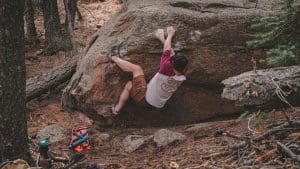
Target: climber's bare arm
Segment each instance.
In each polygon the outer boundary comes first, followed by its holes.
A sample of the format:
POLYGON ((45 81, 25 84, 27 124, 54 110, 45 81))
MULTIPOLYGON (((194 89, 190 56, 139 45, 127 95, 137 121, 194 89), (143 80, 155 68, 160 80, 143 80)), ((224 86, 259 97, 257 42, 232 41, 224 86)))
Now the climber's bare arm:
MULTIPOLYGON (((165 38, 165 34, 163 29, 157 29, 154 34, 157 39, 164 45, 166 40, 165 38)), ((171 50, 171 58, 174 54, 175 56, 175 53, 173 49, 171 48, 170 52, 171 50)))
POLYGON ((168 50, 172 51, 171 50, 174 52, 172 49, 171 45, 172 39, 175 33, 175 30, 173 26, 171 26, 167 28, 167 31, 168 35, 165 41, 164 46, 164 51, 168 50))

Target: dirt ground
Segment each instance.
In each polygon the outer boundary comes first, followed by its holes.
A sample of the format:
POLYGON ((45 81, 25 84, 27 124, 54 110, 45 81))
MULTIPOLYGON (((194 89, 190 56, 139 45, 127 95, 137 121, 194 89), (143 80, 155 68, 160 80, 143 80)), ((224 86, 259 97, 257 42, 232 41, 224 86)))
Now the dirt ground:
MULTIPOLYGON (((87 117, 79 112, 67 112, 60 109, 60 90, 52 91, 51 95, 44 96, 41 100, 35 100, 28 103, 29 111, 29 135, 32 136, 40 129, 52 124, 57 124, 63 127, 66 135, 71 137, 71 129, 76 126, 85 126, 89 127, 90 140, 91 151, 88 152, 88 157, 84 165, 95 163, 99 164, 105 168, 110 169, 117 169, 121 168, 134 169, 161 169, 168 168, 170 162, 175 162, 181 166, 180 168, 196 167, 197 168, 209 168, 204 165, 210 162, 219 161, 221 159, 228 160, 228 153, 223 156, 219 156, 207 158, 208 156, 222 152, 227 152, 227 146, 240 142, 232 138, 223 136, 219 137, 215 137, 215 133, 221 129, 237 135, 249 136, 248 120, 244 120, 238 123, 233 120, 215 121, 203 123, 180 126, 167 127, 168 130, 179 132, 187 136, 187 140, 182 143, 175 143, 163 148, 157 148, 153 142, 149 143, 132 153, 125 153, 122 142, 125 137, 129 135, 135 135, 150 136, 160 129, 159 127, 141 128, 124 128, 120 127, 106 128, 100 128, 96 125, 87 117), (107 141, 101 140, 99 134, 106 133, 110 135, 111 139, 107 141), (203 127, 189 131, 190 128, 199 125, 203 127)), ((261 119, 255 121, 250 124, 251 128, 256 128, 256 136, 267 130, 266 125, 281 122, 285 120, 279 110, 268 114, 261 119)), ((62 141, 50 146, 50 150, 61 156, 65 154, 71 155, 74 152, 67 148, 71 138, 67 138, 62 141)), ((229 164, 225 163, 215 168, 225 168, 224 166, 229 164)), ((295 117, 300 117, 299 114, 289 114, 295 117)), ((31 148, 37 152, 33 144, 31 148)), ((38 140, 33 139, 36 143, 38 140)))
MULTIPOLYGON (((232 138, 223 136, 221 137, 215 137, 215 132, 221 129, 237 135, 245 135, 249 134, 248 119, 238 123, 234 119, 230 120, 221 120, 203 123, 201 127, 192 131, 187 130, 195 125, 191 125, 168 127, 169 130, 176 131, 181 133, 187 136, 187 140, 182 143, 173 144, 163 148, 158 148, 151 142, 131 154, 123 151, 122 140, 129 135, 133 135, 151 136, 156 131, 162 128, 123 128, 119 127, 109 128, 100 128, 90 119, 79 112, 68 112, 61 110, 60 103, 61 90, 63 89, 64 84, 56 89, 42 96, 27 103, 27 108, 29 113, 28 120, 29 136, 34 136, 37 131, 42 128, 52 124, 57 124, 63 127, 66 135, 71 135, 71 129, 76 126, 85 126, 90 127, 90 139, 91 151, 87 153, 88 157, 85 164, 97 163, 106 168, 115 169, 119 168, 138 169, 151 169, 156 168, 161 169, 168 168, 171 161, 176 162, 182 168, 205 168, 205 164, 211 163, 216 160, 224 160, 223 166, 215 166, 215 168, 225 168, 227 157, 225 154, 220 156, 209 156, 212 154, 221 152, 234 143, 239 142, 232 138), (99 139, 100 133, 107 133, 111 136, 111 140, 105 141, 99 139)), ((87 38, 93 34, 102 25, 116 12, 121 8, 118 0, 105 0, 107 1, 85 4, 80 4, 79 8, 85 20, 76 23, 75 35, 77 43, 83 46, 87 38)), ((41 45, 34 48, 27 47, 26 57, 27 77, 31 77, 48 71, 55 66, 63 62, 69 55, 63 52, 61 52, 54 56, 47 57, 35 55, 44 48, 42 42, 41 45)), ((268 114, 259 120, 254 121, 250 125, 252 128, 257 127, 256 133, 257 135, 265 131, 268 124, 279 122, 285 120, 279 110, 268 114)), ((68 149, 68 144, 70 139, 69 137, 60 142, 50 146, 50 150, 62 155, 67 154, 71 155, 72 151, 68 149)), ((41 41, 43 42, 42 17, 40 15, 36 21, 41 41)), ((37 153, 35 144, 38 140, 32 139, 33 142, 31 146, 34 155, 37 153)), ((289 114, 294 117, 299 117, 299 114, 289 114)), ((288 112, 293 112, 289 109, 288 112)))

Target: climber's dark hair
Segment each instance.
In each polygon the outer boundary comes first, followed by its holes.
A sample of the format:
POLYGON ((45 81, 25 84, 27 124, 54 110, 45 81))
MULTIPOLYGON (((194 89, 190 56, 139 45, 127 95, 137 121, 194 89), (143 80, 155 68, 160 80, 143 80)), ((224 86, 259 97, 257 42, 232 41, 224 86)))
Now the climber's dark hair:
POLYGON ((181 72, 182 74, 185 69, 188 63, 188 62, 187 58, 183 55, 179 53, 171 57, 171 60, 173 67, 175 70, 181 72))

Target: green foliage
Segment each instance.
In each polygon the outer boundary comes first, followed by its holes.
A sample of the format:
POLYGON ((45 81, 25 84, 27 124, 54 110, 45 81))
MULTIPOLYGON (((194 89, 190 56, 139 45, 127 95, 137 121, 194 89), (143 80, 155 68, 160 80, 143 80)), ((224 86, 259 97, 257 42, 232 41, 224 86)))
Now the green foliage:
POLYGON ((262 60, 259 61, 262 63, 267 63, 268 65, 279 66, 286 66, 291 65, 296 63, 300 63, 300 57, 296 55, 294 51, 295 51, 296 48, 295 45, 288 44, 290 45, 277 45, 276 48, 274 48, 270 49, 267 53, 268 57, 266 59, 262 60))
POLYGON ((250 113, 247 111, 246 111, 240 115, 235 121, 236 123, 240 123, 240 122, 245 120, 249 117, 250 113))
POLYGON ((299 28, 300 17, 299 16, 299 11, 295 10, 293 6, 294 0, 286 0, 286 7, 285 11, 275 16, 258 17, 253 19, 253 23, 251 27, 255 31, 259 32, 255 39, 247 42, 247 46, 251 48, 266 48, 266 47, 270 48, 267 53, 268 57, 262 61, 269 65, 276 66, 285 66, 300 63, 299 46, 299 31, 295 31, 299 28))
POLYGON ((266 114, 266 112, 262 111, 260 111, 254 115, 253 116, 252 123, 251 123, 255 128, 259 128, 266 120, 267 119, 266 114))
POLYGON ((243 121, 247 121, 251 120, 251 124, 255 127, 259 127, 264 122, 266 118, 266 113, 263 111, 259 110, 259 111, 255 113, 256 112, 252 112, 246 111, 239 116, 235 121, 235 123, 239 123, 243 121))

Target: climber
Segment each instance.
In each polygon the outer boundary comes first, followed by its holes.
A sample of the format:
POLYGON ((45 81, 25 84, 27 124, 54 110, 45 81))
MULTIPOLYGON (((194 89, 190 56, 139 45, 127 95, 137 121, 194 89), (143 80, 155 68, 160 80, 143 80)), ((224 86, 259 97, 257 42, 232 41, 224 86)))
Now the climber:
POLYGON ((173 37, 175 33, 175 29, 171 26, 167 28, 167 37, 165 38, 163 29, 159 29, 155 32, 155 36, 164 44, 163 52, 160 63, 160 69, 150 81, 147 86, 143 69, 139 66, 121 58, 118 54, 117 48, 114 45, 111 50, 111 56, 112 61, 116 63, 123 71, 127 72, 131 72, 133 75, 133 80, 128 82, 125 86, 121 94, 118 103, 112 108, 112 112, 115 116, 120 112, 127 100, 131 97, 136 103, 139 106, 147 108, 162 108, 172 95, 186 78, 186 67, 188 63, 187 58, 181 55, 176 55, 171 46, 171 42, 173 37))

